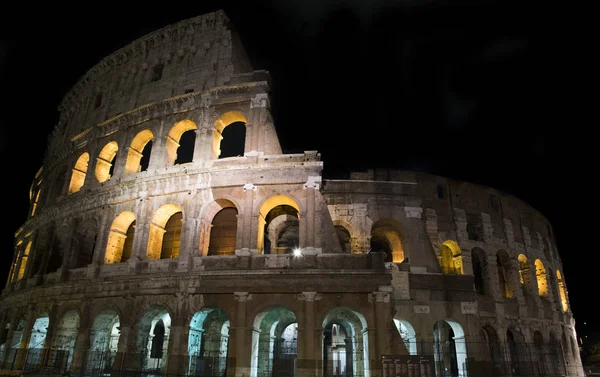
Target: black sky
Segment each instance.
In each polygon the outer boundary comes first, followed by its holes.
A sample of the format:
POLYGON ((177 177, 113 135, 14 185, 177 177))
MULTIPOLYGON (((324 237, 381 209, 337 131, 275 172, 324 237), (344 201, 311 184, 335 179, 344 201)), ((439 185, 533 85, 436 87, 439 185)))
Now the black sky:
POLYGON ((574 59, 572 40, 564 23, 572 9, 534 6, 533 2, 477 2, 467 3, 424 1, 259 1, 202 1, 189 5, 141 3, 128 8, 105 3, 84 3, 77 7, 49 4, 31 6, 24 2, 2 13, 0 48, 0 70, 3 95, 0 134, 1 159, 4 169, 2 190, 6 198, 1 238, 2 264, 0 274, 4 283, 12 255, 13 235, 26 219, 29 187, 42 162, 48 134, 57 122, 57 106, 65 94, 85 72, 107 55, 147 33, 177 21, 223 8, 240 34, 255 69, 268 69, 272 78, 272 113, 285 153, 319 150, 324 161, 325 177, 343 176, 346 171, 383 167, 418 170, 492 186, 526 200, 553 222, 573 310, 581 333, 583 321, 598 330, 588 287, 600 260, 593 238, 593 220, 584 219, 597 208, 592 194, 593 174, 587 159, 592 157, 590 137, 580 132, 585 128, 577 117, 582 105, 575 101, 574 83, 581 73, 574 59))

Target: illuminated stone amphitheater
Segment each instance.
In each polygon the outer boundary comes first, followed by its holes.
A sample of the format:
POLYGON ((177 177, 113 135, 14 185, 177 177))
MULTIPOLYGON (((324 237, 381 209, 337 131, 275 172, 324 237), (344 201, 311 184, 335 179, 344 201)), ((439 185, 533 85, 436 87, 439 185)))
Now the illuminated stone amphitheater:
POLYGON ((517 198, 494 189, 424 173, 377 169, 354 173, 346 180, 322 179, 324 165, 317 150, 284 155, 270 114, 269 73, 253 69, 224 12, 217 11, 164 27, 111 54, 89 70, 66 95, 42 165, 31 184, 29 218, 15 234, 13 264, 0 303, 0 365, 5 373, 65 373, 90 376, 177 375, 254 377, 321 376, 583 376, 562 267, 550 224, 541 214, 517 198))

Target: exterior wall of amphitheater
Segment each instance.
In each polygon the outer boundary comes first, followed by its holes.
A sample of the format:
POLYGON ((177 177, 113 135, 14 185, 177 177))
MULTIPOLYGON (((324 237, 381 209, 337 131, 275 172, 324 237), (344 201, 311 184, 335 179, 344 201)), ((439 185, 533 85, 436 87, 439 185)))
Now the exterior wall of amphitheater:
POLYGON ((199 358, 218 353, 218 366, 211 366, 214 376, 284 376, 289 364, 278 362, 279 340, 292 340, 295 376, 331 376, 341 366, 353 376, 386 376, 383 355, 430 356, 437 375, 475 376, 482 375, 583 375, 566 283, 551 226, 542 214, 519 199, 492 188, 418 172, 376 169, 352 174, 349 180, 322 179, 324 165, 317 151, 283 154, 270 113, 268 72, 253 70, 224 12, 215 12, 174 24, 143 37, 111 55, 87 72, 65 97, 42 166, 32 182, 29 218, 15 234, 14 260, 0 302, 0 362, 4 369, 24 370, 58 363, 76 373, 91 369, 95 353, 109 352, 112 358, 102 368, 130 372, 154 367, 165 374, 197 374, 199 358), (228 140, 226 128, 243 124, 244 140, 228 140), (239 149, 238 155, 222 157, 226 142, 239 149), (191 151, 188 160, 181 161, 185 136, 191 151), (343 351, 333 346, 341 338, 343 351))

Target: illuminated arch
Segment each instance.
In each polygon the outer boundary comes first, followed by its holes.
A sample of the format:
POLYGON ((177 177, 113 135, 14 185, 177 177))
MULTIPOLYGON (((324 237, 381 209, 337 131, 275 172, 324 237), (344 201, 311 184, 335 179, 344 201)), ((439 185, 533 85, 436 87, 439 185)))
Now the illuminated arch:
POLYGON ((437 371, 436 375, 443 375, 449 371, 451 376, 468 377, 466 363, 468 357, 464 330, 460 324, 454 320, 450 319, 440 319, 435 324, 433 328, 434 342, 434 354, 435 364, 437 371))
POLYGON ((406 320, 402 318, 398 318, 394 317, 393 321, 404 343, 404 344, 410 355, 417 355, 417 349, 416 332, 413 327, 411 323, 406 320))
POLYGON ((134 223, 136 219, 134 213, 130 211, 124 211, 116 217, 112 224, 108 239, 108 242, 105 254, 104 263, 107 264, 118 263, 126 261, 131 256, 131 248, 134 229, 134 223))
POLYGON ((405 258, 405 253, 403 247, 403 242, 404 238, 403 227, 400 223, 393 219, 385 218, 377 221, 372 225, 370 235, 370 249, 372 252, 377 251, 385 253, 385 262, 401 263, 405 258))
POLYGON ((150 151, 146 151, 146 146, 151 146, 150 142, 155 138, 153 134, 150 130, 146 129, 141 131, 135 136, 130 145, 128 149, 128 153, 125 168, 125 174, 133 174, 138 172, 142 170, 141 161, 143 157, 149 157, 150 151), (143 153, 146 152, 146 155, 143 153))
MULTIPOLYGON (((322 351, 323 363, 323 375, 326 375, 325 370, 327 363, 333 361, 336 357, 334 351, 340 347, 335 347, 334 340, 334 327, 349 340, 345 345, 340 345, 345 355, 344 365, 339 362, 339 375, 360 376, 368 376, 370 370, 369 345, 369 332, 366 319, 362 313, 353 310, 347 307, 336 307, 328 312, 323 319, 321 327, 323 331, 322 351)), ((342 355, 338 351, 338 357, 342 355)))
POLYGON ((460 275, 464 274, 463 264, 462 257, 462 252, 459 246, 456 241, 451 240, 447 240, 442 243, 440 251, 440 263, 442 270, 443 274, 456 274, 460 275))
POLYGON ((106 181, 110 179, 112 170, 114 166, 114 162, 118 148, 117 142, 113 141, 104 146, 96 160, 95 176, 97 180, 101 183, 106 181))
POLYGON ((87 366, 88 370, 99 371, 110 370, 113 366, 118 347, 120 335, 120 316, 118 312, 113 309, 105 309, 95 317, 90 334, 90 348, 87 354, 87 366))
POLYGON ((80 190, 84 183, 87 172, 90 157, 88 153, 84 152, 77 160, 73 169, 69 186, 68 193, 70 194, 76 192, 80 190))
POLYGON ((153 216, 150 226, 149 236, 146 254, 147 259, 177 258, 179 254, 179 245, 181 234, 181 228, 182 210, 177 204, 167 204, 160 207, 153 216), (164 240, 168 240, 169 244, 165 246, 164 240), (172 218, 180 221, 171 222, 172 218), (169 251, 167 256, 165 251, 169 251))
POLYGON ((278 206, 282 206, 286 205, 291 207, 299 213, 300 212, 300 208, 296 201, 291 198, 287 196, 282 195, 278 195, 269 198, 264 202, 260 208, 259 212, 258 223, 259 221, 258 228, 257 249, 259 254, 264 252, 265 225, 267 225, 267 216, 271 210, 278 206))
POLYGON ((223 114, 215 121, 214 126, 213 132, 212 153, 212 159, 216 159, 220 156, 221 152, 220 144, 222 139, 223 139, 222 134, 223 130, 229 125, 235 122, 239 122, 248 123, 247 119, 241 112, 237 111, 231 111, 223 114))
POLYGON ((25 248, 21 257, 17 279, 18 280, 22 279, 24 276, 28 259, 32 244, 31 240, 30 242, 28 242, 25 248))
POLYGON ((538 289, 538 295, 544 297, 548 297, 548 286, 545 267, 543 263, 540 259, 536 259, 535 263, 536 269, 536 274, 538 289))
POLYGON ((230 323, 226 313, 221 308, 206 308, 194 314, 190 322, 189 326, 187 347, 189 356, 188 375, 197 375, 224 376, 226 368, 228 352, 228 343, 230 323))
POLYGON ((167 363, 169 339, 171 327, 171 316, 162 306, 152 306, 147 309, 136 325, 135 332, 135 352, 139 355, 142 368, 146 370, 151 369, 156 369, 161 374, 165 372, 167 363))
POLYGON ((295 313, 284 307, 269 307, 256 315, 253 320, 251 363, 250 377, 255 377, 277 375, 278 371, 273 369, 274 365, 283 364, 287 360, 292 361, 292 363, 286 363, 288 368, 284 368, 285 375, 295 376, 295 367, 293 363, 297 351, 297 343, 294 342, 292 349, 285 349, 285 340, 286 330, 291 326, 297 336, 297 321, 295 313))
POLYGON ((530 268, 527 257, 523 254, 519 254, 518 258, 519 266, 519 275, 520 283, 529 288, 531 283, 530 268))
POLYGON ((174 164, 177 158, 177 152, 180 145, 180 140, 182 135, 186 132, 192 130, 196 130, 197 126, 195 122, 186 119, 176 123, 170 130, 166 140, 166 149, 167 153, 168 165, 170 166, 174 164))
MULTIPOLYGON (((214 227, 213 221, 216 215, 225 209, 234 209, 239 214, 238 207, 232 200, 221 198, 213 201, 206 206, 202 211, 200 225, 199 249, 202 256, 208 256, 211 245, 222 244, 211 239, 213 236, 212 231, 214 227)), ((231 235, 230 237, 235 237, 237 243, 237 223, 235 234, 231 235)), ((230 244, 231 240, 229 237, 226 243, 230 244)))
POLYGON ((55 333, 53 335, 52 349, 64 351, 67 356, 67 360, 63 360, 62 362, 66 361, 65 370, 69 370, 73 362, 76 342, 80 324, 80 315, 78 311, 72 309, 65 312, 62 316, 55 333))
POLYGON ((560 297, 561 305, 563 312, 567 312, 568 310, 568 304, 566 288, 561 274, 559 270, 556 271, 557 279, 557 283, 560 297))

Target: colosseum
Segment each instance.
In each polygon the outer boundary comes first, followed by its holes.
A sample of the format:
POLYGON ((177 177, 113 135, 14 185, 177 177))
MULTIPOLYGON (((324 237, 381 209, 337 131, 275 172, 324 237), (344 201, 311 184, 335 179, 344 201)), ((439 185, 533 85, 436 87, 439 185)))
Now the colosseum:
POLYGON ((347 179, 325 179, 319 151, 284 154, 270 110, 270 72, 253 69, 234 27, 222 10, 174 23, 140 38, 100 61, 78 80, 59 105, 60 117, 51 135, 41 168, 32 180, 28 218, 15 233, 13 262, 0 301, 0 375, 51 374, 90 376, 332 377, 336 376, 393 377, 583 376, 574 321, 552 227, 542 214, 518 198, 492 188, 421 172, 377 168, 351 173, 347 179))

